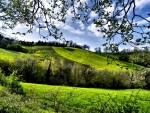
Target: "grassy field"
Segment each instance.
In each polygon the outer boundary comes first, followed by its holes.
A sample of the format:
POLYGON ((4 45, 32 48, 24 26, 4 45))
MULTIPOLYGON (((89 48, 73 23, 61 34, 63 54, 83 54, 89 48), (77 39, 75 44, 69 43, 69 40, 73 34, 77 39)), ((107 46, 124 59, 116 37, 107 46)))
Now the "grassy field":
MULTIPOLYGON (((98 113, 102 112, 107 113, 117 113, 131 112, 127 110, 131 110, 136 113, 140 112, 141 113, 149 113, 150 109, 149 101, 150 94, 149 90, 138 89, 116 90, 111 89, 89 88, 84 88, 76 87, 47 85, 27 83, 21 83, 22 86, 26 94, 26 96, 11 94, 3 89, 0 85, 0 96, 6 98, 0 98, 0 102, 4 104, 3 108, 5 105, 10 109, 14 109, 10 106, 14 106, 18 109, 24 109, 24 112, 29 113, 29 112, 42 113, 56 112, 73 113, 98 113), (24 108, 18 108, 19 106, 24 108)), ((116 70, 121 69, 114 63, 107 65, 106 55, 97 54, 79 49, 66 47, 64 48, 60 47, 38 46, 33 46, 29 47, 25 47, 28 51, 28 53, 18 52, 2 49, 0 47, 0 60, 8 60, 13 61, 17 57, 23 58, 30 56, 37 58, 40 60, 50 59, 54 58, 55 59, 61 59, 65 60, 66 58, 71 60, 77 62, 84 64, 89 65, 97 69, 101 69, 116 70)), ((127 66, 131 68, 133 67, 131 63, 123 62, 117 60, 116 62, 123 66, 127 66)), ((141 66, 136 66, 139 67, 141 66)))
POLYGON ((133 68, 135 67, 140 68, 140 66, 136 65, 133 66, 131 63, 119 61, 120 60, 115 60, 115 62, 113 62, 108 65, 107 64, 107 60, 106 55, 100 54, 96 54, 92 52, 87 51, 80 49, 68 47, 63 48, 61 47, 53 47, 54 50, 60 55, 64 57, 73 61, 75 61, 83 64, 90 65, 92 67, 99 69, 117 70, 118 70, 121 68, 115 64, 119 64, 121 66, 128 66, 129 68, 133 68))
POLYGON ((128 107, 132 107, 128 109, 131 109, 135 105, 140 106, 139 111, 140 112, 146 113, 148 110, 150 113, 150 107, 149 103, 150 101, 149 99, 150 95, 150 91, 146 90, 138 89, 116 90, 110 89, 106 89, 86 88, 81 88, 62 86, 40 85, 42 84, 21 83, 26 93, 32 95, 32 97, 45 99, 45 101, 49 101, 48 103, 50 104, 55 103, 57 107, 58 106, 64 107, 70 111, 74 109, 74 110, 78 111, 83 112, 83 113, 88 112, 91 110, 91 113, 94 113, 94 109, 95 109, 95 113, 99 111, 97 110, 105 106, 105 109, 109 109, 110 110, 111 108, 115 109, 116 107, 116 110, 118 106, 126 105, 128 107), (128 106, 131 105, 133 106, 128 106))
POLYGON ((29 57, 33 57, 37 58, 41 60, 44 59, 42 60, 49 59, 53 59, 51 58, 59 59, 57 58, 62 59, 64 58, 60 56, 50 47, 48 46, 28 46, 30 47, 25 46, 23 47, 29 51, 30 52, 26 53, 13 51, 0 48, 0 59, 2 60, 13 61, 16 57, 20 58, 29 57))
POLYGON ((148 90, 137 89, 117 90, 110 89, 92 88, 68 87, 70 86, 56 86, 39 84, 27 83, 21 83, 26 95, 22 95, 14 94, 9 93, 5 87, 1 86, 0 87, 0 96, 3 98, 0 98, 0 111, 4 111, 9 113, 13 112, 32 113, 85 113, 150 113, 150 104, 149 106, 150 98, 149 100, 150 95, 150 91, 148 90))

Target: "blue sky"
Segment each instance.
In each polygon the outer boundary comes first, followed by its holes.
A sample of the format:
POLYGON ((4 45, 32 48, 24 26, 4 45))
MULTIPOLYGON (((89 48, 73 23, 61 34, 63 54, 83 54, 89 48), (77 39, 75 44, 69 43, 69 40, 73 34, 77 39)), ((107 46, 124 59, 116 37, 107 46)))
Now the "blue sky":
MULTIPOLYGON (((103 49, 102 45, 105 41, 102 37, 103 34, 102 33, 97 31, 97 29, 93 23, 89 20, 89 24, 83 24, 80 20, 73 23, 71 20, 72 15, 70 11, 71 10, 70 8, 66 15, 67 19, 67 20, 65 24, 61 23, 62 22, 55 21, 56 26, 63 32, 63 37, 61 38, 65 38, 67 40, 71 40, 76 43, 81 45, 86 44, 90 46, 90 50, 94 51, 95 46, 96 47, 100 47, 103 49)), ((136 7, 137 5, 136 11, 139 15, 140 14, 145 17, 149 20, 150 20, 150 16, 149 18, 147 15, 150 10, 150 0, 135 0, 136 2, 136 7)), ((17 37, 21 40, 32 41, 36 41, 41 40, 45 41, 45 39, 40 38, 39 33, 38 35, 38 31, 35 27, 32 34, 27 34, 27 35, 23 37, 18 35, 17 37)), ((2 31, 0 32, 5 32, 3 33, 13 36, 15 35, 12 35, 12 32, 20 31, 21 32, 26 32, 28 28, 26 26, 18 25, 14 30, 10 30, 2 31)), ((139 24, 137 25, 147 24, 147 22, 140 18, 138 18, 134 21, 139 24)), ((122 44, 120 47, 119 45, 119 49, 127 48, 131 48, 132 47, 129 45, 124 46, 122 44)), ((95 18, 98 16, 93 12, 91 12, 90 16, 91 18, 95 18)), ((113 11, 114 9, 114 4, 113 6, 105 10, 109 11, 113 11)), ((116 42, 120 41, 120 36, 116 36, 115 39, 116 42)), ((49 37, 47 41, 52 41, 56 40, 52 37, 49 37)), ((46 34, 47 32, 46 28, 45 30, 42 31, 43 34, 46 34)), ((89 0, 80 0, 83 2, 87 2, 89 0)), ((139 35, 135 34, 134 37, 139 37, 139 35)), ((129 16, 132 14, 132 10, 130 14, 129 12, 129 16)), ((46 3, 47 0, 42 0, 46 3)), ((0 21, 0 25, 1 27, 1 23, 0 21)), ((144 29, 147 30, 149 29, 144 29)))

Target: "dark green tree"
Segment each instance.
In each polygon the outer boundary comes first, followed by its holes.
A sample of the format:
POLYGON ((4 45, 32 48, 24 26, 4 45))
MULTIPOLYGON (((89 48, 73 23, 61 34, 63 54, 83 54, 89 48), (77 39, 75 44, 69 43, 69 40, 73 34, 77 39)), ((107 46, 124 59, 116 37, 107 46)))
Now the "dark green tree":
POLYGON ((50 78, 52 75, 51 63, 51 59, 47 70, 45 74, 45 80, 46 84, 50 84, 49 81, 50 83, 50 78))

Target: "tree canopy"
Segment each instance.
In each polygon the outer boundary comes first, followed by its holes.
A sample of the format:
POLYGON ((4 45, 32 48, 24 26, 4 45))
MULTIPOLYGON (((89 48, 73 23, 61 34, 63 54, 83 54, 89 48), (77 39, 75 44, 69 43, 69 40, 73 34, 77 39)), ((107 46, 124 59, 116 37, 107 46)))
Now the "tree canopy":
POLYGON ((58 21, 65 23, 66 21, 66 16, 68 11, 73 14, 72 19, 73 22, 81 19, 84 24, 88 24, 88 22, 90 18, 90 14, 91 12, 95 12, 98 16, 92 19, 93 22, 99 30, 98 31, 102 33, 104 38, 106 39, 106 43, 102 45, 110 47, 108 48, 110 49, 114 49, 121 44, 144 45, 142 44, 149 43, 150 41, 150 18, 149 20, 150 15, 149 13, 145 13, 144 15, 138 13, 136 9, 138 0, 1 0, 0 3, 0 21, 2 22, 2 26, 0 26, 1 29, 11 29, 15 28, 16 25, 21 24, 25 25, 29 27, 28 31, 25 33, 21 33, 17 32, 17 34, 25 35, 27 33, 32 33, 32 32, 35 27, 40 29, 39 30, 39 35, 44 38, 50 37, 51 36, 57 39, 61 38, 63 34, 60 30, 56 27, 55 22, 58 21), (116 43, 113 43, 116 35, 120 35, 120 42, 116 43), (42 29, 47 29, 48 33, 48 34, 44 35, 40 34, 42 29), (137 36, 136 41, 133 41, 134 35, 135 33, 140 35, 139 39, 137 36), (146 21, 146 24, 140 24, 136 21, 138 20, 142 20, 146 21), (112 7, 114 7, 113 10, 107 10, 112 7))

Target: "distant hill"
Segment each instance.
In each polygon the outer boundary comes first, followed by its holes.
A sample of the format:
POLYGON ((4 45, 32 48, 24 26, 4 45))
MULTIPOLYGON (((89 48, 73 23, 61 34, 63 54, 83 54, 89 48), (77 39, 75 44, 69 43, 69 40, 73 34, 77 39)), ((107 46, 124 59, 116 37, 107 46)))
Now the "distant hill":
POLYGON ((107 55, 112 56, 112 55, 117 58, 117 55, 103 53, 97 54, 96 53, 81 49, 70 47, 63 47, 39 46, 23 46, 23 48, 25 48, 30 52, 28 53, 24 53, 12 51, 7 50, 3 49, 0 49, 0 59, 3 59, 8 60, 13 59, 17 56, 24 56, 22 57, 29 56, 33 56, 41 59, 45 59, 45 58, 49 59, 53 57, 55 59, 68 59, 72 61, 87 65, 88 65, 97 69, 104 70, 104 69, 113 70, 117 70, 122 69, 118 66, 122 66, 132 68, 139 68, 142 66, 136 65, 133 66, 131 63, 127 62, 124 62, 117 59, 115 59, 115 62, 110 62, 112 63, 108 64, 107 57, 106 58, 107 55))
MULTIPOLYGON (((118 66, 122 66, 132 68, 139 68, 142 66, 136 65, 133 66, 131 63, 128 62, 125 62, 118 60, 116 55, 112 54, 108 54, 104 53, 98 54, 88 51, 81 49, 69 47, 53 47, 54 50, 60 55, 70 60, 84 64, 88 65, 95 68, 103 70, 106 69, 111 70, 115 70, 122 69, 118 66), (116 58, 113 63, 112 61, 109 65, 107 59, 106 55, 107 56, 113 56, 116 58)), ((110 60, 111 62, 111 59, 110 60)))

